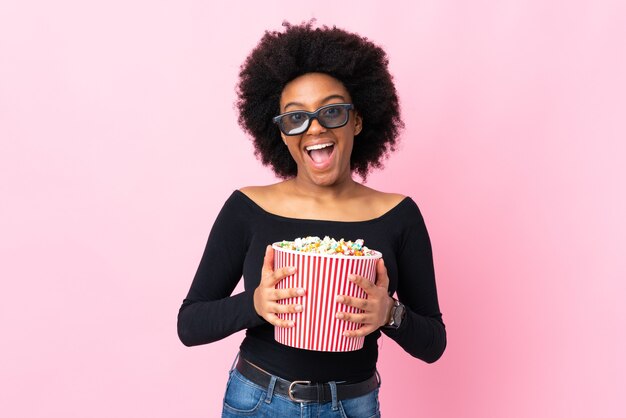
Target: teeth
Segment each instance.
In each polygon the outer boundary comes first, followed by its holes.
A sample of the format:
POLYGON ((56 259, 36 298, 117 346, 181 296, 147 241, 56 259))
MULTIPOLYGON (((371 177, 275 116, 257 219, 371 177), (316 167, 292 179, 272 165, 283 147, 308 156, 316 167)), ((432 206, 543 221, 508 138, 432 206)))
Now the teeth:
POLYGON ((306 147, 306 150, 309 151, 313 150, 322 149, 334 145, 331 143, 327 143, 325 144, 319 144, 306 147))

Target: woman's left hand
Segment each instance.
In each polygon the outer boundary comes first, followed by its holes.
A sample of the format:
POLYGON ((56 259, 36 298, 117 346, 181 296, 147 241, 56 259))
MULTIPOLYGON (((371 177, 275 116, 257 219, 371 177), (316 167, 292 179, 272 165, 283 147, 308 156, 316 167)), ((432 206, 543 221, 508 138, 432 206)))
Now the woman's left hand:
POLYGON ((349 279, 364 290, 368 297, 367 299, 356 298, 345 295, 340 295, 336 296, 336 301, 363 311, 362 313, 337 312, 336 316, 338 318, 363 325, 359 329, 352 331, 345 331, 343 336, 350 337, 362 337, 368 335, 376 330, 380 327, 388 323, 391 310, 393 304, 393 300, 388 293, 389 280, 386 268, 382 259, 377 262, 376 269, 376 283, 374 284, 364 277, 356 275, 349 275, 349 279))

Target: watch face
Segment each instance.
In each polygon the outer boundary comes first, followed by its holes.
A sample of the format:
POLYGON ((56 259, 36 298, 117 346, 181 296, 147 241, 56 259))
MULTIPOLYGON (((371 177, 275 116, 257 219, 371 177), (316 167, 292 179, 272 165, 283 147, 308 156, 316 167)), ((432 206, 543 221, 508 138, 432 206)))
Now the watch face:
POLYGON ((398 305, 394 311, 394 316, 393 314, 394 320, 394 324, 399 326, 402 321, 404 314, 404 305, 400 304, 398 305))
POLYGON ((391 316, 389 324, 385 325, 386 328, 393 329, 398 329, 404 317, 405 310, 405 306, 397 300, 394 299, 394 304, 392 308, 391 316))

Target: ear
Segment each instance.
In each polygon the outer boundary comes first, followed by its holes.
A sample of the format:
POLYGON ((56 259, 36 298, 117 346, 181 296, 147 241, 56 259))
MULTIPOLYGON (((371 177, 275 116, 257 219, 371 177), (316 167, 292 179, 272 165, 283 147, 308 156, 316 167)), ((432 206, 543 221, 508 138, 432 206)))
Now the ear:
POLYGON ((356 136, 361 132, 362 128, 362 118, 359 114, 355 112, 355 119, 354 136, 356 136))

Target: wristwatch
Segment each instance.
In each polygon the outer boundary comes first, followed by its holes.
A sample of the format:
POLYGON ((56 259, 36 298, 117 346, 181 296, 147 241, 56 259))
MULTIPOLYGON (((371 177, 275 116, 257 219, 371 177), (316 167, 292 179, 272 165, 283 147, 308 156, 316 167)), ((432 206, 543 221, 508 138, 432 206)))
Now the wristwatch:
POLYGON ((390 321, 383 327, 389 329, 398 329, 400 326, 405 316, 406 311, 404 305, 400 302, 394 298, 393 301, 394 303, 391 310, 390 321))

